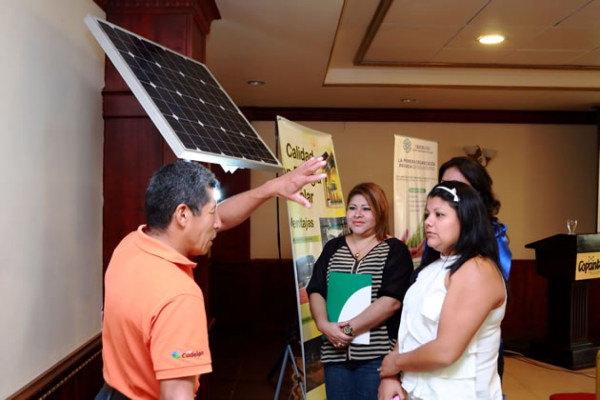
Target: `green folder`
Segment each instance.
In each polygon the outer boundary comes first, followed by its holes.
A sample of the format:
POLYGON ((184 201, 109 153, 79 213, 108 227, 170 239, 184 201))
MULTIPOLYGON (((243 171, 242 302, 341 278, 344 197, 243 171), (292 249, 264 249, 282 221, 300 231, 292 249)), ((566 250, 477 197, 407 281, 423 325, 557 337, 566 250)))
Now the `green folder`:
MULTIPOLYGON (((359 314, 371 304, 372 280, 372 276, 367 274, 355 274, 336 272, 329 272, 326 308, 329 321, 334 322, 347 321, 359 314)), ((369 344, 369 332, 365 332, 354 339, 353 343, 369 344)))

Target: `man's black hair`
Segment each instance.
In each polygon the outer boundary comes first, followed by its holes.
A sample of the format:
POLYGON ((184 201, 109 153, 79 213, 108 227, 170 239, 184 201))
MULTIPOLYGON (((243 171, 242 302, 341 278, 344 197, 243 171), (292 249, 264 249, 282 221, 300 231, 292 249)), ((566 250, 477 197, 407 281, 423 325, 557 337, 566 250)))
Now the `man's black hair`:
POLYGON ((146 222, 148 229, 165 230, 168 226, 175 210, 179 204, 186 204, 196 216, 211 199, 206 189, 211 188, 217 188, 219 183, 212 172, 200 164, 193 162, 179 160, 163 166, 153 174, 145 193, 145 210, 146 222))

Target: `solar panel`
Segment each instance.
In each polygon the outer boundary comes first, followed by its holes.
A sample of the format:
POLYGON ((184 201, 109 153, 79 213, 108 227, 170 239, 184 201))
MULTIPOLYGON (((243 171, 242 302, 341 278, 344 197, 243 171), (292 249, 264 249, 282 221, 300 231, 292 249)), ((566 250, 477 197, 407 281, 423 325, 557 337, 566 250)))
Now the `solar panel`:
POLYGON ((88 15, 85 19, 86 24, 153 122, 178 158, 221 164, 225 167, 238 167, 280 171, 283 167, 205 65, 101 19, 88 15))

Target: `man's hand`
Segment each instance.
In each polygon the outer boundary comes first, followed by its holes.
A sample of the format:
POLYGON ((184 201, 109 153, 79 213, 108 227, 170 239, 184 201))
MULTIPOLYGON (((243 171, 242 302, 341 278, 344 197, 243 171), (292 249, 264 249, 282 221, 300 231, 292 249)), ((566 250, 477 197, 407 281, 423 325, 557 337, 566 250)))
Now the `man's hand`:
POLYGON ((287 173, 269 181, 265 184, 269 193, 270 197, 277 196, 296 202, 308 208, 311 208, 311 203, 299 193, 305 185, 326 178, 326 173, 315 174, 315 172, 324 167, 326 163, 322 157, 309 159, 300 165, 295 169, 287 173))
POLYGON ((321 179, 325 179, 326 173, 315 174, 316 171, 325 166, 325 161, 320 157, 318 158, 312 158, 303 163, 292 171, 268 181, 256 188, 241 193, 226 200, 219 204, 218 209, 221 220, 221 226, 219 231, 230 229, 238 225, 248 218, 255 209, 268 200, 277 196, 299 203, 309 208, 312 204, 300 194, 302 188, 306 185, 321 179))

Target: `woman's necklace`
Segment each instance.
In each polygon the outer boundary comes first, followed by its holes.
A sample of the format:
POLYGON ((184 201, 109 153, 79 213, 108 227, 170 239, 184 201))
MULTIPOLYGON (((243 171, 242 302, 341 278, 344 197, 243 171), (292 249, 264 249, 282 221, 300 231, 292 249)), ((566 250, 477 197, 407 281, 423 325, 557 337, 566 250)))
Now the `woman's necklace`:
MULTIPOLYGON (((352 238, 352 244, 355 249, 357 249, 357 251, 353 254, 356 259, 359 259, 363 253, 364 250, 370 250, 371 247, 369 247, 374 240, 376 241, 378 239, 374 236, 369 240, 368 240, 366 244, 361 248, 359 248, 354 238, 352 238)), ((348 236, 351 237, 351 236, 352 235, 348 236)))

